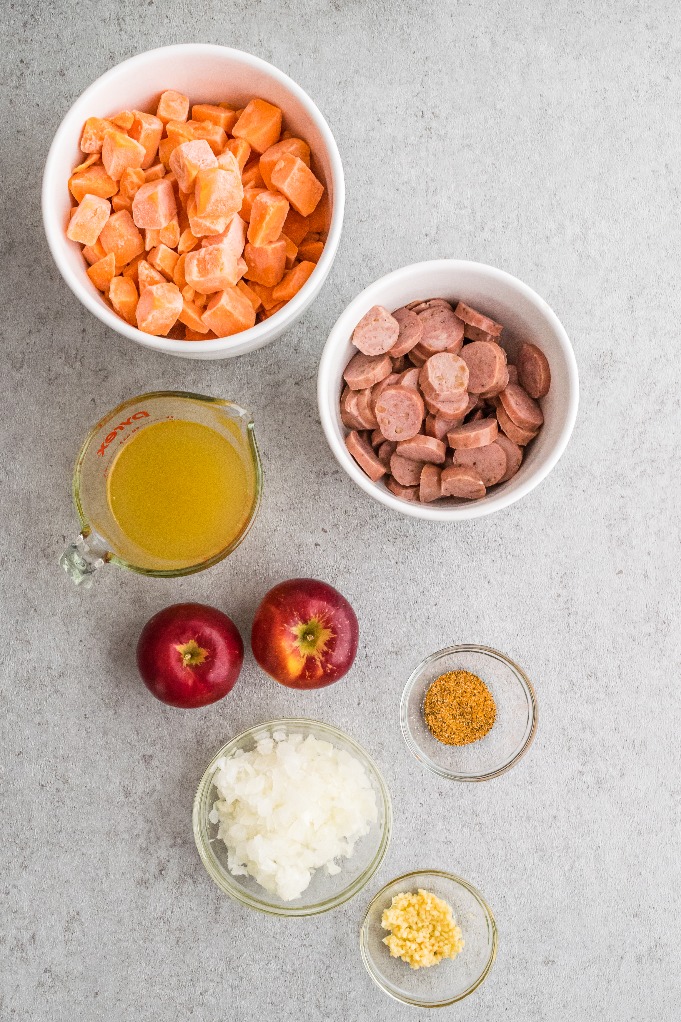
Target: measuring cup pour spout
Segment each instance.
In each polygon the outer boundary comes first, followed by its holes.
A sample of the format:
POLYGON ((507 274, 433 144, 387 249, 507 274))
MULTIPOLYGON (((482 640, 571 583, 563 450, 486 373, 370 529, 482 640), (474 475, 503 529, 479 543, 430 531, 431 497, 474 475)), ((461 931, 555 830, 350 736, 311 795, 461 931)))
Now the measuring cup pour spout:
POLYGON ((81 533, 73 543, 67 547, 61 557, 59 562, 69 576, 76 585, 81 585, 85 588, 89 588, 92 584, 94 572, 108 560, 110 553, 104 545, 102 540, 92 532, 85 534, 81 533))

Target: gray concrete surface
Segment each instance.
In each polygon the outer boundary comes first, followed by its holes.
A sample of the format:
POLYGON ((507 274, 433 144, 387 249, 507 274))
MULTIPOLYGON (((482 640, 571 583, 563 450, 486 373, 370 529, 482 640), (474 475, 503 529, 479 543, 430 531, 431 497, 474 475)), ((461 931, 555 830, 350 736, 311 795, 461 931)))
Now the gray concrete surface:
POLYGON ((499 961, 482 989, 445 1017, 516 1022, 676 1020, 681 1009, 679 966, 679 458, 680 187, 678 18, 670 2, 332 2, 85 2, 10 4, 3 15, 2 211, 2 601, 0 1017, 15 1022, 175 1022, 180 1019, 408 1020, 428 1014, 393 1003, 370 982, 358 955, 358 928, 366 903, 382 882, 401 871, 431 865, 453 869, 480 886, 495 910, 500 930, 499 961), (340 253, 322 295, 302 322, 275 346, 236 361, 200 365, 157 356, 113 335, 76 302, 53 265, 42 234, 38 185, 49 142, 66 108, 91 80, 119 60, 160 43, 217 41, 257 53, 290 73, 319 103, 337 137, 347 173, 347 217, 340 253), (580 417, 569 450, 548 480, 522 503, 490 518, 454 527, 434 527, 390 514, 361 495, 336 466, 319 429, 314 376, 321 347, 336 316, 361 287, 392 268, 430 256, 464 256, 503 267, 531 284, 556 309, 575 345, 583 384, 580 417), (278 921, 245 911, 221 895, 199 865, 189 822, 193 791, 207 758, 224 738, 273 714, 319 716, 347 729, 377 757, 393 792, 396 829, 387 860, 368 888, 344 908, 312 920, 278 921), (132 394, 157 387, 183 388, 236 398, 255 413, 268 483, 262 512, 252 536, 227 563, 192 579, 159 582, 109 570, 89 593, 74 589, 56 563, 76 524, 69 493, 72 463, 85 432, 99 415, 132 394), (354 604, 362 622, 362 651, 345 682, 313 695, 278 688, 249 659, 231 698, 202 712, 182 713, 156 703, 138 681, 132 654, 145 619, 170 602, 194 598, 223 607, 246 632, 258 598, 275 581, 304 573, 334 581, 354 604), (537 686, 541 715, 536 745, 517 769, 493 783, 468 787, 438 782, 405 753, 398 727, 397 700, 407 673, 423 655, 452 641, 480 641, 506 651, 524 665, 537 686))

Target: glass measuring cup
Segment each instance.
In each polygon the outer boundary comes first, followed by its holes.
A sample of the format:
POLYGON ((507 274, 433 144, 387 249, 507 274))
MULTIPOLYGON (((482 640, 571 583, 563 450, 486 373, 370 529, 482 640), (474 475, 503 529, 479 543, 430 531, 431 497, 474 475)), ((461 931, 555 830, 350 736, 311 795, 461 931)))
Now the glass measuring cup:
MULTIPOLYGON (((151 392, 132 398, 109 412, 90 432, 81 449, 74 468, 73 495, 81 526, 81 533, 60 557, 60 564, 76 584, 91 585, 93 573, 103 564, 112 563, 148 576, 169 577, 191 574, 219 562, 236 548, 248 532, 259 508, 262 486, 262 469, 254 434, 254 424, 248 412, 233 402, 180 391, 151 392), (186 554, 165 556, 154 547, 153 529, 147 544, 145 536, 124 531, 113 509, 110 488, 112 473, 123 450, 130 463, 130 444, 141 432, 171 422, 177 427, 189 426, 195 446, 197 434, 219 445, 231 464, 238 467, 241 509, 232 520, 221 542, 213 543, 213 549, 198 558, 189 544, 186 554)), ((159 464, 149 464, 149 482, 152 487, 159 470, 159 464)))

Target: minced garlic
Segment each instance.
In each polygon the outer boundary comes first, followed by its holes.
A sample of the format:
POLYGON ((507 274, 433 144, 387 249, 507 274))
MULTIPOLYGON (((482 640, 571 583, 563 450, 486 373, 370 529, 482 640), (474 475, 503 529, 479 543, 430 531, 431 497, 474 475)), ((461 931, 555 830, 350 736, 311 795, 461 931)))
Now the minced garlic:
POLYGON ((445 901, 428 891, 419 888, 418 893, 402 893, 394 896, 390 907, 383 911, 381 922, 382 927, 392 932, 382 940, 388 947, 392 957, 399 957, 413 969, 432 966, 445 958, 454 959, 464 947, 461 928, 454 921, 451 908, 445 901))

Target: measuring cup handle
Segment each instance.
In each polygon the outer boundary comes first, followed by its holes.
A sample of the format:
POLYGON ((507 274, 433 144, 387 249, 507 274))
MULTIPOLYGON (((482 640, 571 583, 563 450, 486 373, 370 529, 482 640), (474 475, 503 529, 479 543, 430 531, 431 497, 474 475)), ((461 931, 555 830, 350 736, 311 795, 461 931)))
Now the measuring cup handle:
POLYGON ((89 588, 92 584, 94 572, 106 562, 108 551, 98 545, 94 537, 80 534, 74 542, 68 546, 60 558, 59 562, 69 576, 76 585, 81 585, 85 588, 89 588))

